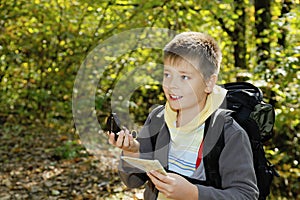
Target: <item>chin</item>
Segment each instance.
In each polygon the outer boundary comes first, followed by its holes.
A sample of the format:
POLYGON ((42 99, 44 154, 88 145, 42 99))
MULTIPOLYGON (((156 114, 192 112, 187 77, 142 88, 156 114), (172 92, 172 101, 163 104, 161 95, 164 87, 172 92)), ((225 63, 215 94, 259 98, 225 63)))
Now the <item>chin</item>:
POLYGON ((173 102, 173 103, 169 101, 169 104, 172 110, 176 111, 181 109, 181 108, 180 104, 176 103, 173 102))

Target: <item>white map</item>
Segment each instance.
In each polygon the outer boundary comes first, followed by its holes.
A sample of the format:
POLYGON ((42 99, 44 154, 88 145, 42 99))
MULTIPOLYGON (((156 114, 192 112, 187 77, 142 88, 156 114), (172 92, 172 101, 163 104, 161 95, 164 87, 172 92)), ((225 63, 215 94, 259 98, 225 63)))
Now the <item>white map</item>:
POLYGON ((152 170, 155 170, 159 172, 164 175, 168 175, 167 174, 165 170, 161 164, 158 160, 152 160, 142 159, 125 156, 121 156, 121 159, 125 161, 133 166, 142 170, 146 172, 148 172, 152 170))

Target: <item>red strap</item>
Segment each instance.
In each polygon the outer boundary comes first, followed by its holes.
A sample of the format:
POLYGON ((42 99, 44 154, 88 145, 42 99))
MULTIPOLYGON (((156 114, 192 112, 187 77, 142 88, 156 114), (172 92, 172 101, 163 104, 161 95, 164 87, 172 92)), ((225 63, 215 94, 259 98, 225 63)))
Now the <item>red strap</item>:
POLYGON ((202 160, 202 156, 203 144, 203 139, 200 146, 200 147, 198 151, 198 154, 196 164, 196 168, 198 168, 199 167, 202 160))

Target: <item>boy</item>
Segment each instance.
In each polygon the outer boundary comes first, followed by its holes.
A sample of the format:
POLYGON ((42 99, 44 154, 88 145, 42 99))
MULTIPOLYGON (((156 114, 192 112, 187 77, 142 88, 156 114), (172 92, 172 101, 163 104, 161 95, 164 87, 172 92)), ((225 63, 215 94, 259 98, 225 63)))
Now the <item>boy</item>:
MULTIPOLYGON (((154 171, 143 173, 121 161, 119 171, 122 181, 129 187, 139 187, 148 182, 144 194, 145 199, 239 199, 258 199, 258 191, 253 164, 251 147, 248 137, 243 129, 228 115, 223 123, 218 119, 218 109, 223 102, 227 91, 216 85, 222 56, 221 52, 217 44, 210 36, 196 32, 186 32, 178 35, 164 47, 164 71, 163 88, 167 101, 165 106, 155 109, 148 117, 136 140, 130 135, 128 130, 120 131, 118 141, 114 141, 114 133, 110 133, 109 140, 110 144, 122 148, 122 155, 150 159, 158 159, 168 171, 167 176, 154 171), (204 157, 210 152, 206 138, 215 134, 208 130, 207 135, 204 140, 204 132, 205 122, 209 117, 215 124, 220 126, 224 131, 225 145, 217 162, 221 180, 220 187, 215 187, 199 183, 206 180, 204 157), (154 115, 163 116, 164 123, 160 129, 153 145, 153 132, 150 125, 154 120, 154 115)), ((218 141, 218 133, 214 141, 218 141)))

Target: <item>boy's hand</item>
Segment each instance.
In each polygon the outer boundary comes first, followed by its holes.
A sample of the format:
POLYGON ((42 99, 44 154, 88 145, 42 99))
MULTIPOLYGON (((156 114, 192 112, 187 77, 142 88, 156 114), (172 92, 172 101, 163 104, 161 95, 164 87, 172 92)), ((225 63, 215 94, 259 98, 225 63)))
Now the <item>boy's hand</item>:
POLYGON ((109 140, 108 140, 110 144, 119 148, 123 150, 123 153, 125 156, 138 157, 139 153, 139 149, 140 145, 138 141, 137 140, 133 138, 132 134, 130 134, 129 130, 125 129, 127 130, 121 130, 119 133, 119 135, 117 141, 115 141, 115 133, 108 133, 109 137, 109 140))
POLYGON ((156 171, 151 171, 147 173, 147 174, 157 189, 167 198, 180 200, 181 199, 185 199, 189 196, 189 199, 198 199, 198 190, 197 186, 194 185, 189 182, 184 178, 178 174, 170 173, 166 176, 156 171))

